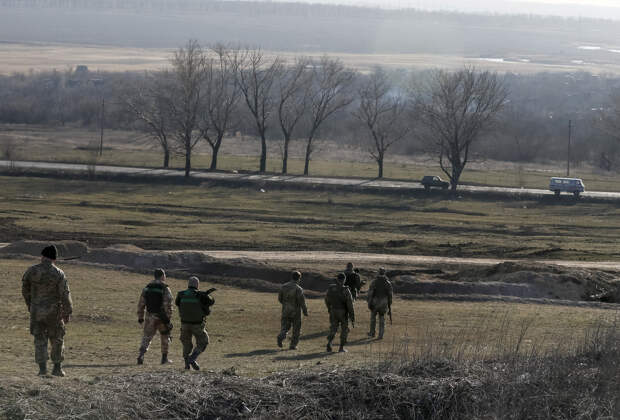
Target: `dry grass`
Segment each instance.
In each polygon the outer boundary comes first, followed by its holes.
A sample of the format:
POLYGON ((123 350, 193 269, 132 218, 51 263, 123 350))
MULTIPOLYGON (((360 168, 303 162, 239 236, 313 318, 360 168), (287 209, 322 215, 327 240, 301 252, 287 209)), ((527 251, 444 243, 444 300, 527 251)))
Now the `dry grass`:
MULTIPOLYGON (((357 305, 359 323, 351 335, 350 353, 329 355, 323 351, 326 317, 321 300, 310 300, 310 318, 306 318, 299 351, 280 350, 275 347, 279 310, 274 294, 261 294, 223 286, 216 292, 217 302, 208 324, 213 342, 201 358, 202 372, 183 372, 179 362, 180 346, 175 338, 170 355, 176 364, 159 367, 157 345, 149 352, 145 366, 133 366, 140 332, 134 316, 135 300, 147 277, 124 272, 71 265, 62 266, 69 277, 75 304, 75 320, 67 327, 66 379, 36 377, 26 315, 19 294, 19 276, 32 261, 2 260, 0 275, 0 300, 7 316, 5 340, 0 345, 0 417, 13 418, 226 418, 401 418, 464 419, 481 418, 613 418, 617 415, 618 341, 615 311, 593 309, 511 304, 479 304, 395 300, 393 323, 384 342, 366 341, 367 313, 360 301, 357 305)), ((184 280, 168 279, 173 291, 182 288, 184 280)))
MULTIPOLYGON (((110 47, 106 46, 41 43, 1 43, 0 51, 0 74, 9 74, 19 72, 61 70, 79 65, 87 65, 91 70, 106 71, 130 71, 157 70, 167 66, 173 50, 160 48, 110 47)), ((594 63, 575 64, 557 57, 540 55, 528 62, 519 61, 521 56, 512 57, 508 54, 504 62, 444 54, 373 54, 331 53, 330 56, 339 58, 345 65, 363 72, 371 71, 377 65, 392 69, 415 69, 420 70, 438 68, 451 68, 456 69, 469 65, 500 72, 513 72, 529 74, 544 72, 575 72, 584 71, 596 74, 602 73, 611 74, 620 73, 620 68, 612 62, 601 65, 594 63)), ((278 52, 277 54, 287 60, 291 60, 298 55, 321 57, 325 53, 307 52, 278 52)))
POLYGON ((0 232, 4 242, 25 239, 74 239, 86 241, 92 246, 120 243, 128 243, 151 249, 220 249, 358 251, 380 253, 466 257, 575 259, 596 261, 617 259, 618 214, 620 210, 615 203, 576 202, 572 199, 562 200, 483 201, 469 198, 455 199, 442 195, 416 197, 354 193, 277 190, 262 192, 256 188, 232 188, 207 184, 199 186, 49 179, 19 177, 0 177, 4 189, 0 192, 0 232))
MULTIPOLYGON (((14 125, 1 125, 0 130, 0 145, 11 143, 13 159, 90 164, 92 161, 92 147, 98 147, 99 133, 85 128, 14 125)), ((519 168, 518 164, 495 161, 483 161, 469 163, 461 179, 462 183, 468 184, 547 189, 550 176, 563 176, 565 172, 564 163, 550 162, 543 164, 528 163, 519 168)), ((362 147, 347 147, 328 141, 320 141, 310 166, 310 175, 318 176, 374 178, 377 174, 377 167, 362 147)), ((163 156, 144 133, 119 130, 106 130, 103 156, 98 157, 97 164, 145 167, 161 167, 163 156)), ((218 169, 226 171, 257 171, 260 149, 259 142, 250 136, 225 139, 218 160, 218 169)), ((427 156, 403 156, 390 154, 386 158, 385 179, 419 181, 424 175, 433 174, 444 176, 435 161, 427 156)), ((603 172, 586 164, 573 168, 572 175, 583 178, 587 189, 593 191, 618 191, 617 174, 613 172, 603 172)), ((289 175, 301 175, 303 171, 305 150, 302 141, 294 141, 291 145, 289 167, 289 175)), ((279 141, 269 141, 267 171, 277 173, 281 172, 281 145, 279 141)), ((206 143, 198 146, 192 158, 193 169, 204 170, 210 167, 210 151, 206 143)), ((185 161, 183 157, 172 154, 170 168, 183 169, 185 161)))
MULTIPOLYGON (((549 349, 561 346, 570 349, 583 340, 584 334, 604 318, 612 323, 615 313, 600 309, 493 303, 457 303, 396 300, 393 308, 394 326, 388 326, 385 341, 369 341, 365 335, 368 330, 368 312, 363 302, 355 303, 359 321, 350 336, 350 353, 346 355, 328 355, 324 352, 327 318, 322 299, 309 300, 310 317, 305 319, 299 351, 280 351, 274 343, 279 328, 279 308, 275 294, 254 292, 218 285, 215 309, 207 321, 212 343, 201 360, 206 371, 233 367, 242 375, 261 376, 293 368, 308 369, 319 364, 331 366, 360 366, 374 363, 388 355, 417 355, 427 353, 430 345, 464 354, 493 354, 504 345, 496 341, 498 337, 513 340, 519 338, 522 324, 528 326, 523 342, 523 348, 549 349), (487 342, 485 349, 477 348, 481 341, 487 342)), ((136 321, 135 307, 141 289, 150 279, 146 276, 118 271, 64 264, 63 268, 69 280, 75 305, 74 321, 69 325, 66 340, 67 371, 74 377, 116 374, 134 374, 148 370, 174 371, 180 369, 180 348, 177 329, 171 349, 171 357, 177 363, 162 368, 157 363, 159 356, 159 342, 153 342, 144 367, 134 366, 141 330, 136 321)), ((34 375, 35 367, 32 358, 32 338, 28 332, 27 314, 20 293, 20 279, 23 272, 34 261, 2 260, 0 275, 0 301, 5 309, 7 337, 0 345, 0 375, 13 378, 34 375)), ((168 279, 173 293, 185 287, 185 280, 168 279)))

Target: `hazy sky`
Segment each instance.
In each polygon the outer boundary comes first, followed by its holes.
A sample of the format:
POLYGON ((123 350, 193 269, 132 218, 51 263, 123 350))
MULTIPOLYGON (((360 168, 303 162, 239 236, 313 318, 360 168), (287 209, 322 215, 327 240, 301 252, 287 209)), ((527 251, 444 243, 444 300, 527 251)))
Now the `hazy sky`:
MULTIPOLYGON (((387 8, 416 8, 430 10, 456 10, 466 12, 471 12, 533 14, 620 19, 620 0, 294 0, 312 3, 339 4, 382 7, 387 8)), ((275 1, 273 0, 258 0, 262 1, 275 1)), ((274 0, 278 1, 291 1, 289 0, 274 0)))

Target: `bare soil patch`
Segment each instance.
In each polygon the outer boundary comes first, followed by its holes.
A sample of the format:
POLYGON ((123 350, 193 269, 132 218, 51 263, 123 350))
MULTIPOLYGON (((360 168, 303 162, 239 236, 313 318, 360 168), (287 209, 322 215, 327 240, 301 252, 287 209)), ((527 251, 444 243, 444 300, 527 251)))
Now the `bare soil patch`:
MULTIPOLYGON (((399 256, 387 256, 388 276, 392 279, 396 294, 411 298, 445 298, 449 300, 455 297, 475 300, 490 296, 529 300, 614 303, 620 301, 618 287, 620 283, 617 272, 579 267, 565 267, 557 265, 526 262, 496 262, 481 260, 486 265, 451 266, 448 258, 443 265, 439 257, 418 257, 409 265, 397 262, 399 256)), ((314 254, 306 255, 305 262, 294 258, 295 253, 282 253, 292 257, 287 263, 274 264, 250 258, 238 253, 214 253, 220 257, 211 256, 209 251, 188 250, 184 251, 164 251, 144 250, 134 245, 118 244, 103 248, 89 248, 86 244, 76 241, 58 241, 57 245, 61 258, 75 259, 76 263, 93 265, 148 274, 156 267, 163 267, 170 274, 181 277, 196 275, 208 281, 263 292, 276 292, 282 283, 289 281, 291 269, 300 269, 303 274, 303 286, 311 297, 320 296, 326 289, 337 272, 343 268, 347 255, 328 264, 313 260, 314 254)), ((18 241, 0 249, 0 256, 10 257, 21 256, 37 256, 47 243, 39 241, 18 241)), ((364 267, 362 262, 362 278, 368 282, 375 276, 377 267, 364 267)), ((271 252, 266 257, 277 253, 271 252)))

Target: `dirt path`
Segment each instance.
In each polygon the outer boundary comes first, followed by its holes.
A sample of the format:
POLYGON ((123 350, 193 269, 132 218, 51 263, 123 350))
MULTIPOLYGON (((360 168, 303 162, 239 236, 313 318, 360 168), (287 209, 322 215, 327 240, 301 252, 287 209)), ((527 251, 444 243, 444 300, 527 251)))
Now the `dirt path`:
POLYGON ((292 252, 282 251, 232 251, 215 250, 211 251, 200 251, 207 255, 222 259, 229 259, 246 258, 264 262, 346 262, 389 264, 443 264, 466 265, 493 265, 508 261, 548 264, 554 264, 566 267, 583 268, 607 270, 620 270, 620 261, 593 262, 557 260, 522 260, 479 258, 460 258, 431 256, 380 254, 322 251, 296 251, 292 252))

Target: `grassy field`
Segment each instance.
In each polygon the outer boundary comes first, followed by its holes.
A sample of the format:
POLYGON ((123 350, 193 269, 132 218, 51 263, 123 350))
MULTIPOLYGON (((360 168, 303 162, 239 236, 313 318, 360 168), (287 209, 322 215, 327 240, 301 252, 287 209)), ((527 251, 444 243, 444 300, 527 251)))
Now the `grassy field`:
MULTIPOLYGON (((173 50, 162 48, 140 48, 93 45, 82 45, 51 43, 0 43, 0 74, 9 74, 18 72, 62 70, 80 65, 87 65, 91 71, 131 71, 158 70, 168 65, 173 50)), ((446 54, 371 54, 331 53, 330 56, 339 58, 346 66, 362 71, 370 71, 378 65, 391 69, 418 69, 450 68, 457 69, 469 65, 500 72, 512 72, 530 74, 548 71, 555 72, 570 72, 585 71, 593 73, 619 74, 620 69, 616 63, 584 63, 578 64, 562 57, 538 55, 527 62, 520 61, 521 55, 508 53, 504 62, 493 60, 446 54)), ((309 52, 277 52, 278 55, 286 60, 292 60, 299 55, 319 57, 325 53, 309 52)))
MULTIPOLYGON (((146 134, 129 131, 113 130, 106 131, 103 156, 97 156, 99 133, 84 128, 11 125, 2 125, 0 129, 0 147, 11 141, 15 159, 76 163, 147 167, 161 167, 163 156, 150 142, 146 134)), ((565 176, 565 167, 559 163, 517 165, 513 163, 486 161, 469 163, 461 178, 461 183, 470 184, 547 189, 550 176, 565 176)), ((317 176, 375 178, 377 174, 377 166, 361 149, 350 147, 344 148, 331 142, 322 142, 310 164, 310 175, 317 176)), ((259 142, 249 136, 225 140, 218 161, 218 169, 226 171, 258 171, 259 142)), ((388 179, 419 181, 424 175, 435 174, 445 177, 434 160, 429 157, 411 157, 388 154, 383 175, 388 179)), ((572 176, 584 178, 587 191, 619 191, 617 174, 613 172, 602 172, 586 165, 573 168, 572 176)), ((293 142, 289 164, 289 174, 300 176, 303 172, 303 142, 293 142)), ((281 169, 280 145, 278 141, 269 142, 267 172, 279 173, 281 169)), ((211 155, 208 147, 200 145, 193 156, 192 165, 195 170, 205 170, 210 167, 211 155)), ((184 157, 173 155, 169 166, 179 169, 184 168, 184 157)))
POLYGON ((206 184, 195 186, 68 180, 22 177, 0 177, 0 236, 7 242, 23 239, 53 240, 74 239, 86 241, 92 246, 126 243, 152 249, 219 249, 356 251, 399 254, 508 258, 598 260, 616 260, 620 254, 617 247, 620 209, 616 203, 594 203, 555 199, 494 201, 465 198, 454 199, 441 195, 419 198, 404 196, 350 193, 277 190, 264 192, 250 187, 232 188, 206 184))
MULTIPOLYGON (((324 350, 328 320, 322 299, 309 300, 309 317, 304 319, 301 343, 297 351, 281 350, 276 347, 275 338, 279 330, 279 306, 275 294, 259 293, 218 285, 216 304, 208 321, 211 343, 201 361, 204 370, 219 371, 233 367, 239 375, 260 376, 288 369, 311 369, 317 366, 356 366, 371 365, 390 357, 419 357, 426 352, 463 355, 470 358, 490 357, 507 349, 514 349, 519 341, 523 351, 570 350, 594 327, 612 325, 617 313, 607 310, 514 304, 407 301, 396 299, 393 306, 394 324, 387 327, 386 338, 382 342, 367 340, 368 312, 363 302, 356 302, 357 323, 350 335, 349 353, 327 355, 324 350)), ((90 377, 109 374, 128 374, 149 371, 166 371, 182 369, 181 347, 178 338, 178 329, 174 330, 170 356, 175 363, 163 367, 158 364, 160 354, 158 338, 153 342, 142 367, 134 366, 141 334, 135 313, 140 290, 151 278, 121 271, 92 268, 71 264, 61 264, 69 280, 74 302, 74 318, 67 328, 66 343, 66 370, 70 377, 90 377)), ((5 309, 5 338, 0 344, 0 376, 7 378, 35 376, 36 370, 33 355, 32 339, 28 331, 28 317, 21 296, 21 275, 34 260, 2 260, 0 271, 0 301, 5 309)), ((167 281, 174 293, 185 288, 186 280, 171 278, 167 281)), ((179 326, 178 316, 176 311, 172 322, 179 326)))

